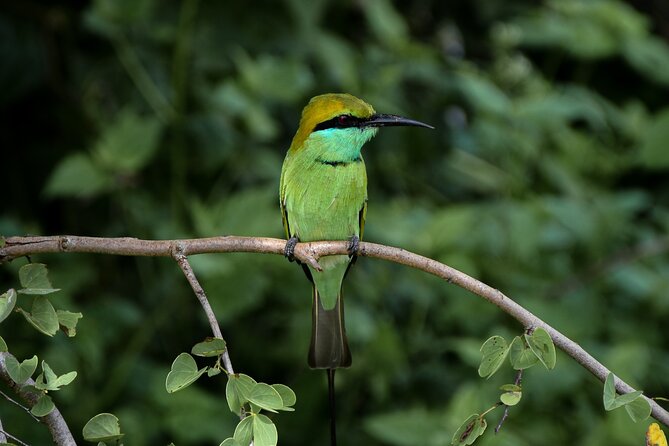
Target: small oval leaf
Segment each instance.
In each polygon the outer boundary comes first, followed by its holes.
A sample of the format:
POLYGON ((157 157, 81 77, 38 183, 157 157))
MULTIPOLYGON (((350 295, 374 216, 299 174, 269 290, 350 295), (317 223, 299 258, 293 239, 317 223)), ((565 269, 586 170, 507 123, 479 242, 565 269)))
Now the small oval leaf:
POLYGON ((17 294, 14 289, 10 289, 1 295, 0 296, 0 323, 4 320, 10 315, 14 308, 17 300, 17 294))
POLYGON ((650 416, 651 412, 651 407, 647 400, 643 397, 639 397, 624 406, 627 412, 630 417, 635 423, 639 421, 644 421, 650 416))
POLYGON ((48 278, 48 271, 45 264, 37 263, 31 263, 21 267, 19 271, 19 280, 23 288, 18 291, 20 294, 35 295, 41 295, 53 293, 60 290, 53 288, 48 278))
POLYGON ((552 370, 556 364, 556 350, 552 339, 546 330, 540 327, 534 330, 531 335, 525 335, 529 347, 539 360, 548 370, 552 370))
POLYGON ((34 299, 30 314, 23 310, 19 310, 30 324, 39 331, 49 336, 54 336, 57 332, 59 327, 57 313, 46 296, 38 296, 34 299))
POLYGON ((68 311, 61 310, 57 310, 57 316, 58 322, 61 328, 65 333, 69 337, 74 337, 76 334, 76 327, 79 319, 83 317, 82 313, 78 312, 76 313, 68 311))
POLYGON ((39 398, 36 404, 32 407, 30 411, 34 416, 38 417, 42 417, 47 415, 52 412, 55 406, 51 398, 47 394, 42 394, 39 398))
POLYGON ((253 434, 254 446, 276 446, 278 441, 278 435, 276 427, 270 419, 264 415, 260 414, 253 417, 253 434))
POLYGON ((121 438, 123 435, 120 430, 120 426, 118 418, 114 415, 109 413, 101 413, 90 419, 83 428, 82 433, 85 440, 93 442, 102 442, 113 441, 121 438))
POLYGON ((512 406, 516 405, 520 401, 522 396, 522 392, 518 391, 510 391, 503 393, 500 397, 500 401, 504 404, 508 406, 512 406))
POLYGON ((226 349, 226 344, 224 340, 220 338, 207 338, 206 340, 197 344, 192 348, 191 353, 194 355, 204 357, 211 357, 218 356, 224 353, 226 349))
POLYGON ((483 434, 487 426, 487 421, 478 414, 471 414, 455 432, 452 439, 451 445, 460 446, 472 445, 476 439, 483 434))
POLYGON ((523 370, 531 367, 538 363, 539 360, 533 351, 529 347, 522 338, 516 335, 511 345, 509 351, 509 356, 512 367, 516 370, 523 370))
POLYGON ((636 391, 618 396, 615 389, 615 375, 610 372, 607 376, 604 387, 603 398, 603 403, 606 411, 610 411, 629 404, 641 397, 643 391, 636 391))
POLYGON ((191 355, 187 353, 181 353, 172 363, 171 369, 166 378, 165 386, 168 393, 172 393, 181 390, 196 381, 201 375, 207 371, 206 367, 199 370, 197 368, 197 364, 191 355))
POLYGON ((249 401, 263 409, 274 412, 283 407, 283 401, 281 396, 278 391, 268 384, 262 383, 256 383, 248 397, 249 401))
POLYGON ((226 387, 226 398, 230 409, 234 414, 240 415, 241 407, 248 402, 248 397, 256 383, 255 380, 247 375, 241 374, 237 374, 233 375, 228 375, 228 381, 226 387))
POLYGON ((27 379, 30 378, 37 368, 38 360, 37 356, 33 356, 32 358, 25 360, 20 363, 18 361, 14 356, 8 355, 5 358, 5 366, 10 377, 16 384, 20 385, 24 384, 27 379))
POLYGON ((480 350, 483 354, 478 372, 481 377, 491 377, 499 368, 508 354, 508 345, 506 340, 500 336, 493 336, 485 341, 480 350))
POLYGON ((294 410, 290 407, 296 404, 296 395, 294 391, 289 387, 285 385, 281 384, 273 384, 272 387, 278 392, 281 397, 283 402, 283 406, 280 410, 294 410))
POLYGON ((243 419, 239 422, 236 428, 233 436, 234 440, 243 445, 249 445, 253 438, 253 421, 254 415, 249 415, 243 419))

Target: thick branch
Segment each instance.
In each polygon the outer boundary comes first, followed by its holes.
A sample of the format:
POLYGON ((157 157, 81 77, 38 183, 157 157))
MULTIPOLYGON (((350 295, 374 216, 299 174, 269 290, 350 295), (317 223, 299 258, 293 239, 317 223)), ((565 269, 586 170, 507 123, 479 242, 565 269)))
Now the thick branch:
MULTIPOLYGON (((92 253, 140 256, 170 256, 178 246, 185 255, 208 253, 243 252, 283 254, 286 241, 281 239, 227 236, 199 239, 152 241, 129 238, 101 238, 70 236, 53 236, 49 237, 10 237, 5 240, 6 246, 0 249, 0 263, 9 261, 18 257, 41 253, 69 252, 92 253)), ((361 241, 358 255, 378 258, 394 262, 427 272, 459 286, 489 301, 517 320, 526 328, 542 327, 550 334, 556 346, 573 358, 603 383, 610 371, 573 341, 499 291, 459 271, 437 261, 398 248, 361 241)), ((319 258, 326 255, 347 254, 348 243, 344 241, 326 241, 296 244, 295 258, 317 268, 319 258)), ((653 418, 669 426, 669 413, 651 399, 646 398, 651 406, 653 418)), ((621 395, 635 390, 621 379, 616 379, 616 389, 621 395)))
MULTIPOLYGON (((58 409, 54 408, 52 412, 45 416, 40 418, 47 426, 51 434, 55 444, 65 446, 76 444, 67 424, 58 409)), ((11 379, 7 371, 4 359, 12 354, 5 352, 0 352, 0 378, 25 401, 32 407, 37 403, 38 396, 33 393, 24 390, 11 379)), ((30 377, 25 384, 34 385, 35 383, 30 377)))

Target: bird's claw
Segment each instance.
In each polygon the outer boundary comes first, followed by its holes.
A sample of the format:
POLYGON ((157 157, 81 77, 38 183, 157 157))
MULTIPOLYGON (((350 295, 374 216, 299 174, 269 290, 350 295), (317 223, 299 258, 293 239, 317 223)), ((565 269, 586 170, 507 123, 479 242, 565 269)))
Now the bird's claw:
POLYGON ((284 256, 292 263, 295 259, 294 254, 295 248, 297 244, 299 241, 298 237, 294 236, 287 240, 285 247, 284 248, 284 256))
POLYGON ((347 249, 348 255, 351 259, 352 258, 356 257, 359 249, 360 244, 360 240, 358 236, 357 235, 353 235, 349 240, 348 246, 347 249))

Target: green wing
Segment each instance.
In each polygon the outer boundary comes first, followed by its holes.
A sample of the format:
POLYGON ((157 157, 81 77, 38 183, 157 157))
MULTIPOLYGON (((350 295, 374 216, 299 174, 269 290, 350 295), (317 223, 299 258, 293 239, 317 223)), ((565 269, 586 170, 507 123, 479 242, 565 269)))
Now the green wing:
POLYGON ((286 192, 284 183, 285 165, 285 161, 282 170, 280 180, 280 210, 281 208, 282 221, 286 236, 286 239, 289 239, 291 236, 289 225, 289 223, 286 206, 286 192))
POLYGON ((359 238, 362 239, 363 237, 364 227, 366 218, 367 206, 367 200, 366 197, 362 207, 359 212, 359 225, 360 229, 359 231, 360 233, 359 238))

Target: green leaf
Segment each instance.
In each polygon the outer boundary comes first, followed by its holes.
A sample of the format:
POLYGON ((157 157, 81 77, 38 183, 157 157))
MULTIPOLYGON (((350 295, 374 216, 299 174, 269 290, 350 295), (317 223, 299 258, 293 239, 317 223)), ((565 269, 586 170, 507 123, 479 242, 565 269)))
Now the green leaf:
POLYGON ((49 395, 43 394, 39 398, 36 404, 32 407, 30 411, 34 416, 38 417, 42 417, 47 415, 52 412, 55 406, 49 395))
POLYGON ((618 407, 629 404, 642 396, 643 392, 639 390, 636 391, 632 392, 621 395, 617 397, 616 398, 616 407, 618 407))
POLYGON ((32 358, 25 360, 20 363, 18 361, 14 356, 8 355, 5 358, 5 363, 9 376, 16 384, 20 385, 24 384, 27 379, 30 378, 37 368, 38 360, 37 356, 33 356, 32 358))
POLYGON ((525 338, 531 350, 546 368, 546 369, 551 370, 555 367, 556 361, 556 352, 554 344, 551 337, 545 329, 540 327, 535 329, 531 335, 525 335, 525 338))
POLYGON ((0 296, 0 323, 4 320, 10 315, 14 308, 17 300, 17 294, 14 289, 10 289, 1 295, 0 296))
POLYGON ((273 384, 272 387, 278 392, 282 399, 283 403, 283 407, 280 408, 280 410, 291 411, 295 410, 291 407, 296 403, 296 395, 294 391, 289 387, 282 384, 273 384))
POLYGON ((31 263, 21 267, 19 271, 19 279, 23 288, 18 291, 20 294, 35 295, 41 295, 48 294, 61 290, 53 288, 48 278, 48 271, 45 264, 37 263, 31 263))
POLYGON ((249 401, 248 398, 256 383, 255 380, 247 375, 241 374, 229 375, 226 387, 226 397, 230 410, 234 413, 238 415, 240 414, 241 408, 245 403, 249 401))
POLYGON ((207 368, 197 369, 197 364, 191 355, 187 353, 181 353, 172 363, 171 369, 166 378, 165 386, 168 393, 173 393, 190 385, 198 379, 202 374, 206 372, 207 368))
POLYGON ((18 309, 27 321, 39 331, 49 336, 54 336, 57 332, 59 327, 57 313, 46 296, 38 296, 34 299, 30 314, 24 310, 18 309))
POLYGON ((60 389, 60 387, 68 385, 78 376, 76 371, 69 372, 61 376, 57 376, 46 362, 42 360, 42 365, 43 373, 39 375, 36 381, 35 387, 40 390, 52 391, 56 391, 60 389))
POLYGON ((76 153, 63 158, 51 174, 47 182, 45 189, 45 193, 50 196, 59 197, 71 197, 88 198, 98 195, 111 189, 113 185, 113 179, 110 173, 106 172, 100 167, 96 165, 86 153, 76 153))
POLYGON ((87 422, 82 431, 83 436, 86 441, 95 442, 105 442, 117 440, 123 437, 123 435, 120 430, 120 426, 118 418, 114 415, 109 413, 102 413, 93 417, 87 422))
POLYGON ((219 446, 243 446, 233 438, 228 438, 222 442, 219 446))
POLYGON ((45 264, 37 263, 30 263, 21 267, 19 271, 19 280, 23 288, 53 288, 48 278, 48 271, 45 264))
POLYGON ((0 352, 6 352, 8 351, 8 347, 4 339, 0 335, 0 352))
POLYGON ((522 392, 518 391, 508 391, 503 393, 500 397, 500 401, 504 404, 508 406, 512 406, 516 405, 520 401, 522 396, 522 392))
POLYGON ((249 415, 240 421, 236 427, 233 437, 236 441, 242 445, 249 445, 253 438, 253 419, 256 415, 249 415))
POLYGON ((226 398, 229 408, 231 412, 237 415, 241 413, 241 408, 244 402, 242 400, 238 391, 237 390, 236 385, 237 377, 233 375, 229 375, 228 380, 226 384, 226 398))
POLYGON ((508 345, 506 340, 500 336, 493 336, 485 341, 480 350, 483 355, 478 371, 479 375, 482 377, 491 377, 499 368, 508 354, 508 345))
POLYGON ((79 319, 83 317, 82 313, 79 312, 75 313, 68 311, 61 310, 57 310, 57 316, 58 322, 62 330, 65 332, 68 337, 74 337, 76 334, 76 327, 79 319))
POLYGON ((647 400, 642 397, 638 397, 624 406, 627 412, 630 417, 634 422, 643 421, 649 417, 651 413, 651 407, 647 400))
POLYGON ((603 395, 603 403, 605 410, 610 411, 620 406, 617 406, 614 407, 616 395, 615 386, 615 376, 613 373, 609 373, 605 381, 603 395))
POLYGON ((57 376, 46 362, 43 359, 42 364, 42 368, 44 376, 46 380, 46 382, 54 382, 57 378, 57 376))
POLYGON ((212 377, 217 375, 221 373, 221 369, 217 367, 209 367, 207 370, 207 375, 208 377, 212 377))
POLYGON ((275 446, 278 441, 278 435, 276 427, 268 417, 262 414, 261 414, 250 417, 253 419, 253 441, 254 446, 275 446))
POLYGON ((274 412, 283 407, 283 401, 281 396, 278 391, 268 384, 262 383, 256 383, 248 396, 249 401, 263 409, 274 412))
POLYGON ((93 149, 93 158, 96 164, 118 173, 125 174, 136 172, 148 164, 156 152, 161 132, 162 126, 157 118, 153 116, 141 116, 132 109, 124 109, 107 128, 93 149))
POLYGON ((204 341, 197 344, 192 348, 191 353, 194 355, 204 357, 210 357, 219 356, 224 353, 226 349, 226 344, 224 339, 218 338, 214 338, 210 337, 204 341))
POLYGON ((636 391, 619 396, 616 395, 615 384, 615 375, 610 372, 607 376, 604 387, 603 398, 603 402, 605 410, 610 411, 630 403, 640 397, 643 391, 636 391))
POLYGON ((509 356, 512 367, 516 370, 523 370, 531 367, 538 363, 538 359, 534 353, 526 344, 520 336, 516 336, 513 341, 509 350, 509 356))
POLYGON ((456 446, 473 444, 476 439, 483 434, 487 426, 487 421, 478 414, 472 414, 465 421, 456 431, 453 435, 451 445, 456 445, 456 446))

